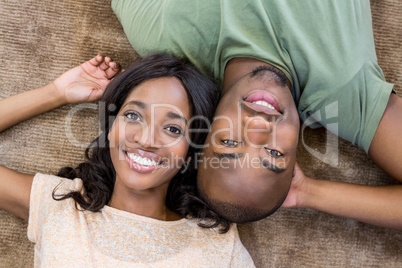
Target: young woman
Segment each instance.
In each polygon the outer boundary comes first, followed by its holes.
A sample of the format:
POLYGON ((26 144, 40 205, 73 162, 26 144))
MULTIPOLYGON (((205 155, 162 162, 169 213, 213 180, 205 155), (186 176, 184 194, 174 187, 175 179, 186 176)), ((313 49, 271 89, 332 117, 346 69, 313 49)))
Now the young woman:
MULTIPOLYGON (((106 105, 101 135, 86 149, 86 161, 75 168, 63 168, 57 176, 40 174, 32 175, 22 174, 0 166, 0 208, 28 220, 28 237, 35 244, 35 266, 86 266, 125 267, 135 265, 149 265, 157 267, 184 266, 232 266, 243 267, 254 266, 248 253, 241 243, 235 226, 230 227, 228 222, 219 218, 197 196, 194 158, 197 152, 197 145, 203 145, 206 133, 198 130, 206 129, 215 109, 217 98, 214 85, 190 64, 165 55, 154 55, 147 58, 116 76, 107 87, 101 100, 106 105), (218 230, 211 228, 221 226, 218 230)), ((35 114, 47 111, 63 104, 94 100, 98 98, 107 84, 119 71, 118 65, 107 58, 99 56, 65 73, 48 86, 8 98, 0 101, 0 131, 35 114)))

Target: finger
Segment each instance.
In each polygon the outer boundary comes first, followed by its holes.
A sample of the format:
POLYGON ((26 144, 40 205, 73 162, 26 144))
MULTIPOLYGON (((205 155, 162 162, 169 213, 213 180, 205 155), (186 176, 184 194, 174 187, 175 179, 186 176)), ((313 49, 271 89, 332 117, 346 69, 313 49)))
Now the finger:
POLYGON ((295 165, 293 171, 293 178, 296 174, 296 173, 300 168, 297 162, 295 162, 295 165))
POLYGON ((106 71, 105 70, 106 75, 109 79, 113 78, 115 75, 119 73, 121 68, 120 69, 120 65, 116 62, 111 61, 109 64, 110 69, 109 67, 106 71))
POLYGON ((104 60, 104 62, 109 68, 110 66, 110 65, 113 61, 112 60, 109 56, 106 56, 104 60))
POLYGON ((101 71, 106 71, 109 67, 104 60, 99 66, 99 69, 103 70, 101 71))
POLYGON ((103 56, 100 54, 98 54, 98 55, 88 61, 91 65, 95 66, 99 66, 103 61, 103 56))
POLYGON ((112 61, 111 57, 107 56, 105 58, 105 62, 109 67, 109 65, 112 61))
POLYGON ((106 56, 104 59, 104 61, 100 64, 99 68, 104 71, 106 71, 109 67, 110 62, 112 61, 111 58, 106 56))
POLYGON ((303 177, 305 176, 303 171, 301 167, 296 163, 295 165, 294 172, 294 178, 295 176, 298 177, 303 177))

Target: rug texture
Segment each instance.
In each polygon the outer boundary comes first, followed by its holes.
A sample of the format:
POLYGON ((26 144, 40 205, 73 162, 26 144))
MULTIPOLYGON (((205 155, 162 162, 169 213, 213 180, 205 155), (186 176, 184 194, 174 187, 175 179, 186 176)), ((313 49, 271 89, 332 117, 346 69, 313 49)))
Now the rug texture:
MULTIPOLYGON (((118 21, 110 8, 110 0, 65 0, 61 1, 45 0, 0 0, 0 99, 47 84, 63 72, 100 53, 110 56, 125 66, 138 60, 138 56, 128 42, 118 21)), ((281 209, 272 216, 258 222, 239 226, 241 239, 259 267, 402 267, 402 232, 374 226, 308 209, 281 209)), ((64 166, 75 166, 83 160, 84 148, 99 132, 97 104, 65 106, 17 125, 0 134, 0 164, 27 173, 39 172, 53 174, 64 166)), ((327 180, 340 181, 374 185, 383 185, 395 183, 374 164, 362 150, 336 137, 322 129, 314 130, 305 128, 298 149, 298 160, 307 175, 327 180), (324 159, 316 157, 330 151, 336 153, 324 159)), ((394 84, 398 95, 402 96, 402 0, 372 0, 373 25, 379 63, 388 81, 394 84)), ((0 210, 0 267, 33 267, 33 245, 26 236, 28 223, 0 210)))

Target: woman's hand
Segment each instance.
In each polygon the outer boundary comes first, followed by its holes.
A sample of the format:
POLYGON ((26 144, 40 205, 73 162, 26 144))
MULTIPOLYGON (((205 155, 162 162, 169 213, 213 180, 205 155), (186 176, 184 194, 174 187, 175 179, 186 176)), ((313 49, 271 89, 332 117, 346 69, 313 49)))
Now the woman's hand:
POLYGON ((102 95, 107 85, 116 74, 120 72, 120 67, 118 63, 112 61, 110 57, 104 57, 101 55, 97 55, 97 56, 66 72, 56 79, 53 83, 57 93, 64 103, 73 103, 90 102, 98 100, 102 95))
POLYGON ((112 61, 109 57, 105 57, 98 55, 90 60, 64 73, 53 82, 40 88, 31 90, 0 100, 0 132, 18 123, 31 118, 35 116, 59 107, 65 104, 70 103, 90 102, 99 99, 102 95, 106 87, 114 76, 120 71, 120 67, 118 63, 112 61))

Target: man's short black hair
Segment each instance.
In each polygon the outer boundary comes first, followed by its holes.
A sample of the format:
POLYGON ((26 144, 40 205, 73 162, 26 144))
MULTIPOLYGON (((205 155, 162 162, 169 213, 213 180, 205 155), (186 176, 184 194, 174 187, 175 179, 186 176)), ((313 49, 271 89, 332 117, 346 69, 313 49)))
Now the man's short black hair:
POLYGON ((263 65, 256 67, 250 74, 250 78, 258 77, 262 77, 268 75, 269 78, 274 80, 277 84, 283 87, 287 87, 287 78, 285 74, 283 73, 278 69, 272 66, 264 65, 263 65))
POLYGON ((231 223, 245 223, 257 221, 265 218, 269 216, 275 212, 282 205, 285 200, 287 196, 287 192, 281 200, 277 203, 273 209, 269 210, 263 210, 255 208, 227 202, 209 198, 206 194, 202 187, 198 184, 198 191, 201 198, 206 203, 210 206, 212 210, 231 223))

